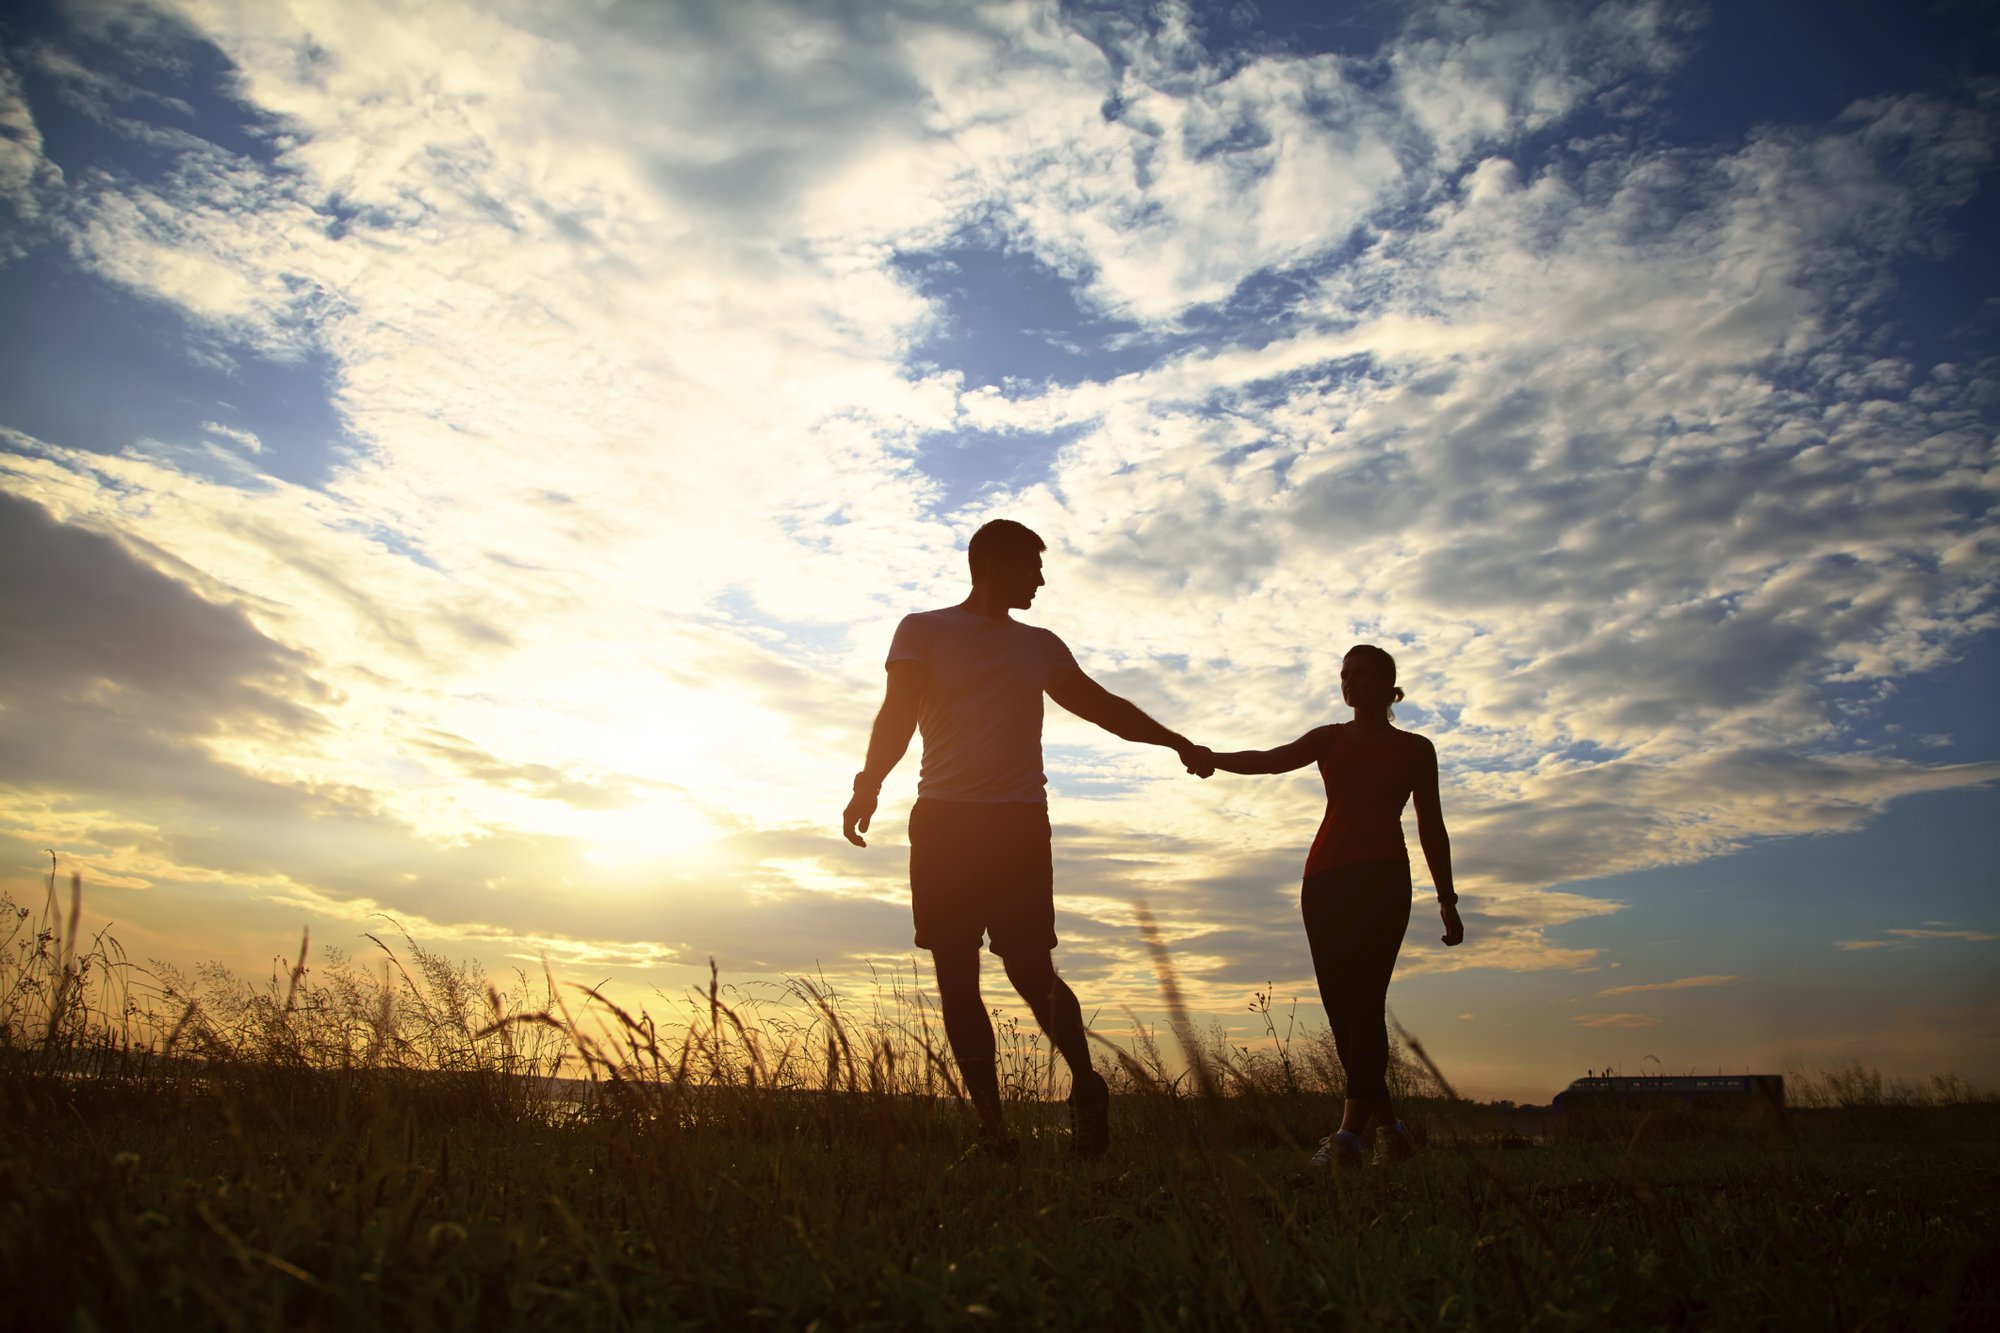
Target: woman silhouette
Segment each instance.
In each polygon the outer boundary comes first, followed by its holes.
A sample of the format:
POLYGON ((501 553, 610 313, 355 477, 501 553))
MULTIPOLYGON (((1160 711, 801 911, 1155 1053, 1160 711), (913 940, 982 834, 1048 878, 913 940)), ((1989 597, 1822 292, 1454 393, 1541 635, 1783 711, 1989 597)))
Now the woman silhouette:
POLYGON ((1386 993, 1411 910, 1411 874, 1401 823, 1402 808, 1414 796, 1420 842, 1434 883, 1448 947, 1464 939, 1452 879, 1449 841, 1440 809, 1436 752, 1428 738, 1393 726, 1391 705, 1401 699, 1393 656, 1375 645, 1359 645, 1345 654, 1340 673, 1343 699, 1353 709, 1353 721, 1316 728, 1293 742, 1270 750, 1197 755, 1192 771, 1201 772, 1203 758, 1218 769, 1241 774, 1283 774, 1316 762, 1326 787, 1327 809, 1307 857, 1302 888, 1302 912, 1316 977, 1347 1081, 1345 1111, 1337 1132, 1320 1142, 1315 1165, 1360 1166, 1365 1135, 1371 1127, 1381 1130, 1375 1158, 1380 1164, 1405 1159, 1414 1148, 1407 1130, 1394 1114, 1386 1082, 1389 1048, 1385 1020, 1386 993))

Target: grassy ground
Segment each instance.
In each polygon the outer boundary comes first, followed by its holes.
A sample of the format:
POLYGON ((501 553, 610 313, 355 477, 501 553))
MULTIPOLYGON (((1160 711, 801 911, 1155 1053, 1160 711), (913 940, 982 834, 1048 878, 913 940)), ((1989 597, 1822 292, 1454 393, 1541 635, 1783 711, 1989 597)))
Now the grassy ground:
POLYGON ((1053 1124, 1012 1164, 962 1156, 963 1122, 953 1108, 840 1092, 788 1108, 714 1108, 712 1124, 681 1130, 594 1118, 560 1126, 451 1121, 411 1114, 394 1094, 330 1099, 313 1124, 254 1123, 241 1104, 88 1105, 88 1088, 13 1079, 0 1143, 0 1278, 21 1327, 615 1328, 632 1327, 914 1328, 978 1323, 1059 1328, 1296 1327, 1446 1328, 1991 1327, 2000 1320, 1995 1244, 2000 1152, 1993 1116, 1912 1111, 1900 1127, 1857 1123, 1840 1111, 1800 1115, 1789 1138, 1648 1140, 1523 1147, 1437 1145, 1397 1169, 1329 1176, 1283 1145, 1218 1148, 1185 1119, 1120 1102, 1121 1141, 1106 1162, 1073 1165, 1053 1124))
POLYGON ((1026 1148, 1011 1164, 966 1155, 970 1124, 926 1035, 929 1018, 907 997, 857 1015, 822 993, 755 1024, 719 990, 670 1035, 643 1017, 605 1013, 596 1028, 558 996, 502 995, 475 974, 419 951, 387 985, 344 990, 339 962, 251 988, 218 974, 194 988, 168 980, 137 1002, 113 952, 64 949, 60 931, 16 939, 0 988, 0 1283, 10 1322, 22 1328, 1069 1328, 1979 1328, 2000 1325, 2000 1108, 1961 1089, 1894 1090, 1850 1072, 1801 1090, 1824 1106, 1778 1118, 1653 1115, 1525 1146, 1464 1133, 1479 1120, 1400 1064, 1411 1119, 1434 1127, 1429 1148, 1396 1169, 1328 1175, 1305 1161, 1333 1103, 1310 1042, 1252 1056, 1209 1045, 1199 1075, 1175 1080, 1142 1058, 1120 1068, 1109 1159, 1073 1164, 1046 1060, 1016 1035, 1010 1071, 1026 1148), (539 1079, 561 1059, 595 1078, 590 1097, 550 1102, 539 1079))

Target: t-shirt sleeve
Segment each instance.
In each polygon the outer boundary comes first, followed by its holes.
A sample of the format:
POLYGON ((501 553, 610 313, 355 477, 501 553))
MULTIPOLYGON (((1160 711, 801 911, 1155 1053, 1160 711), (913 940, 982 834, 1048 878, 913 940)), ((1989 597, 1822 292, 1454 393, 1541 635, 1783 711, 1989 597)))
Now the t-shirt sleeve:
POLYGON ((926 639, 918 614, 904 616, 893 635, 885 666, 900 661, 915 661, 921 663, 926 660, 926 639))
POLYGON ((1069 671, 1081 671, 1070 651, 1060 638, 1052 632, 1044 631, 1046 638, 1045 646, 1046 652, 1044 687, 1069 671))

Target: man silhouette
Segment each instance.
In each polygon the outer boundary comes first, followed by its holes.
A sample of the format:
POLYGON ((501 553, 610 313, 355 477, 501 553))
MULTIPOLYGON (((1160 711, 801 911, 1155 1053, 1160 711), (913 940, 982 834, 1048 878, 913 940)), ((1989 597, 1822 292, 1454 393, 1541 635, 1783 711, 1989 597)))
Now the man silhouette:
POLYGON ((1043 540, 1020 523, 996 519, 979 528, 968 545, 972 592, 957 606, 909 615, 899 624, 888 655, 886 692, 842 822, 845 837, 863 847, 882 781, 904 754, 915 729, 924 739, 918 793, 909 821, 910 876, 916 945, 932 953, 947 1038, 984 1132, 983 1148, 1010 1157, 1016 1146, 1004 1127, 995 1059, 995 1037, 980 991, 980 947, 984 937, 1071 1071, 1074 1155, 1095 1158, 1109 1147, 1108 1088, 1091 1063, 1079 1002, 1053 966, 1054 920, 1050 834, 1041 748, 1042 696, 1122 738, 1172 748, 1189 764, 1197 747, 1086 677, 1056 634, 1012 620, 1009 611, 1028 609, 1041 585, 1043 540))

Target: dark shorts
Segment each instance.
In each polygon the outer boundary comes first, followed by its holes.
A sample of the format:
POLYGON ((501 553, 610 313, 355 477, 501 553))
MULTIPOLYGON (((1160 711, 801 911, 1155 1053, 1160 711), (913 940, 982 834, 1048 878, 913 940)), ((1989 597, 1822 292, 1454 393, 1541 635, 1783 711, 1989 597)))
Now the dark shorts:
POLYGON ((978 947, 988 934, 995 954, 1043 952, 1056 948, 1051 841, 1047 807, 1039 804, 954 802, 919 798, 909 820, 910 874, 916 946, 927 949, 978 947))

